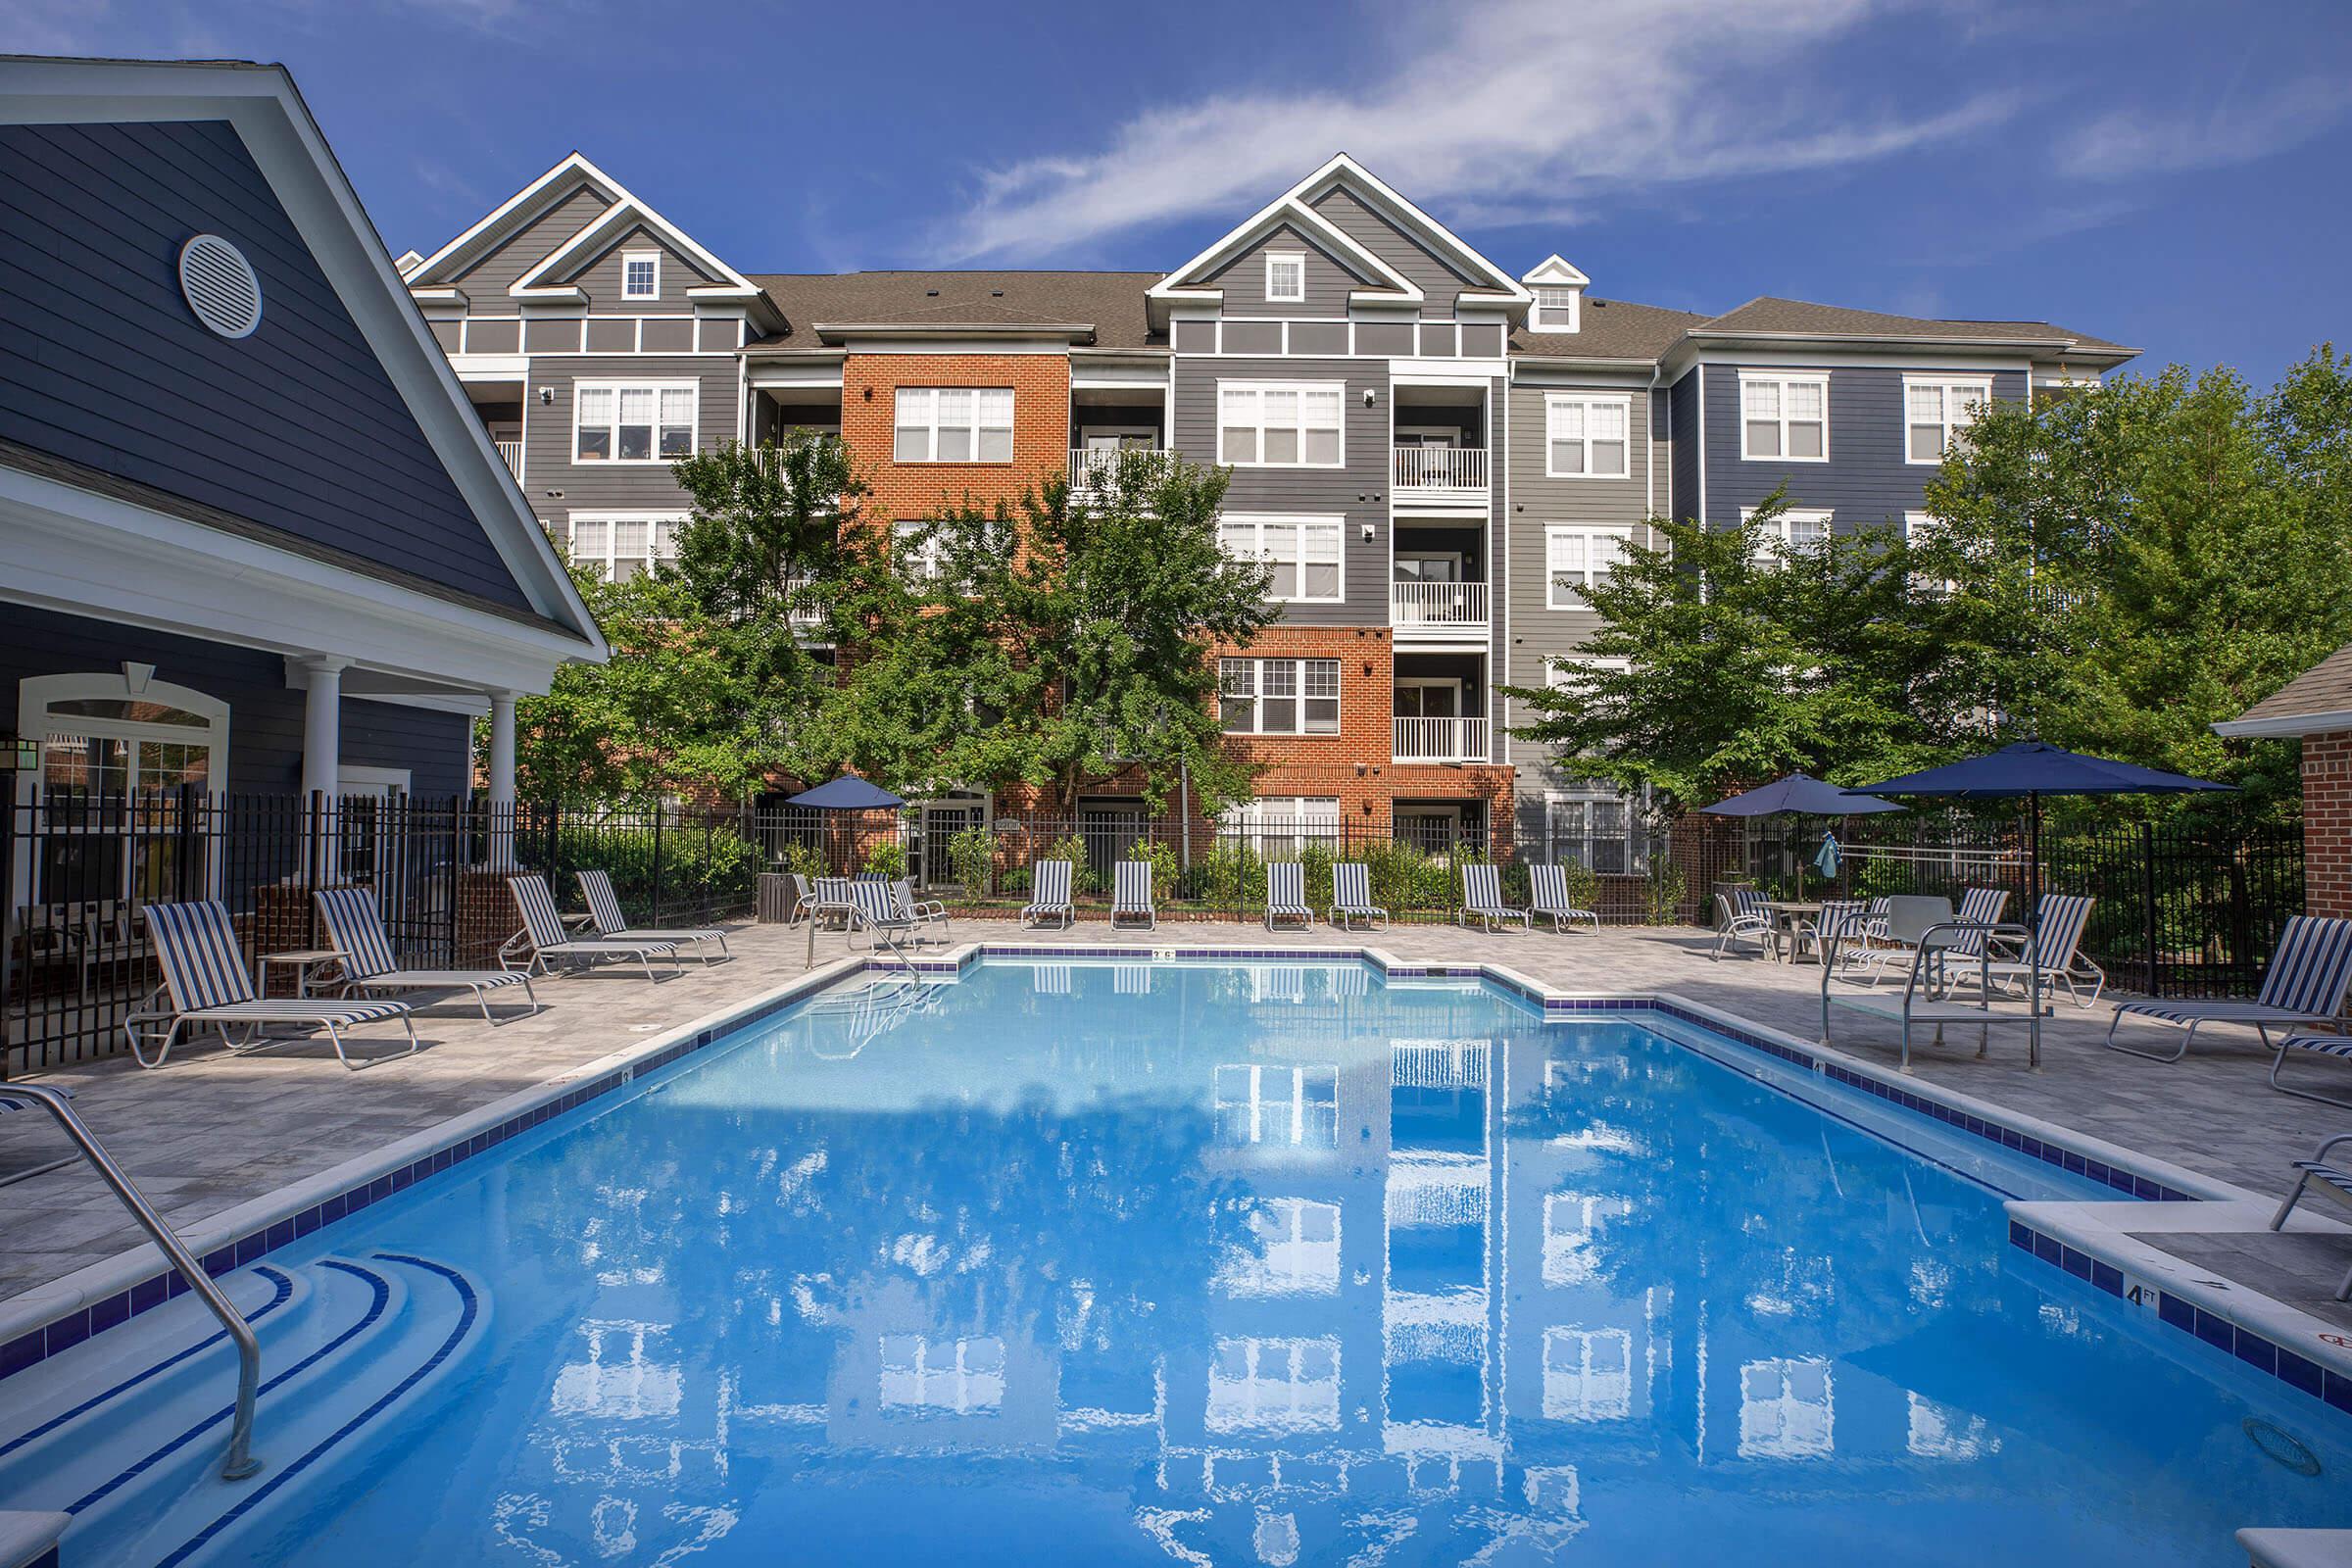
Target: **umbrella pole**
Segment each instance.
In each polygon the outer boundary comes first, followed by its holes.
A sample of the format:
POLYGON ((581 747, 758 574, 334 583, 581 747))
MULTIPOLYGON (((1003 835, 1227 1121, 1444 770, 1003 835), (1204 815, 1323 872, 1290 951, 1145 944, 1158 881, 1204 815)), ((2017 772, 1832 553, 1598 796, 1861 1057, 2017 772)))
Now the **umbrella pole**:
POLYGON ((2037 792, 2030 792, 2027 886, 2028 897, 2026 956, 2029 970, 2030 1037, 2030 1071, 2040 1072, 2040 1033, 2041 1015, 2039 891, 2039 837, 2040 817, 2037 792))

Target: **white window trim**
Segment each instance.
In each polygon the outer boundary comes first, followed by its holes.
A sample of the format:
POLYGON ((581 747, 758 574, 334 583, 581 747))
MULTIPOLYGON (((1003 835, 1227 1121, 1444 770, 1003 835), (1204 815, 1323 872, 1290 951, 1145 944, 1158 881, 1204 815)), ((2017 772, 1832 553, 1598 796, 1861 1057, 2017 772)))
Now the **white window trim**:
MULTIPOLYGON (((1642 797, 1595 782, 1582 788, 1574 787, 1548 790, 1544 794, 1544 815, 1542 853, 1544 863, 1560 863, 1555 857, 1560 834, 1556 820, 1561 809, 1570 805, 1586 807, 1597 802, 1621 805, 1625 868, 1621 871, 1596 873, 1606 875, 1642 874, 1648 867, 1645 839, 1642 829, 1642 797)), ((1587 659, 1586 663, 1630 668, 1630 661, 1587 659)), ((1601 836, 1589 832, 1580 836, 1588 846, 1597 842, 1601 836)), ((1553 668, 1555 686, 1559 671, 1553 668)))
POLYGON ((1581 330, 1581 288, 1557 283, 1531 284, 1530 330, 1537 332, 1560 332, 1574 334, 1581 330), (1557 290, 1568 295, 1565 324, 1548 318, 1542 298, 1544 290, 1557 290))
POLYGON ((1219 660, 1219 696, 1223 700, 1223 670, 1226 663, 1248 663, 1253 666, 1250 693, 1252 726, 1248 729, 1223 731, 1234 736, 1262 736, 1332 741, 1341 737, 1345 723, 1344 689, 1346 679, 1342 660, 1318 657, 1270 657, 1250 656, 1222 656, 1219 660), (1289 699, 1297 704, 1298 729, 1280 730, 1263 728, 1264 708, 1267 697, 1263 675, 1265 665, 1284 664, 1295 666, 1296 686, 1289 699), (1326 731, 1305 729, 1307 701, 1306 666, 1311 663, 1329 663, 1334 666, 1335 690, 1327 697, 1318 694, 1314 700, 1335 703, 1335 725, 1326 731))
POLYGON ((622 277, 621 297, 625 300, 658 300, 661 296, 662 254, 658 251, 638 250, 621 252, 622 277), (650 262, 653 268, 653 286, 649 292, 634 292, 629 288, 628 271, 631 263, 650 262))
POLYGON ((1291 604, 1343 604, 1347 595, 1348 547, 1346 518, 1337 516, 1244 514, 1224 514, 1219 520, 1220 543, 1226 527, 1244 527, 1255 530, 1256 545, 1250 554, 1237 559, 1270 561, 1262 543, 1267 525, 1294 526, 1299 529, 1299 551, 1297 563, 1299 594, 1292 596, 1267 595, 1268 602, 1291 604), (1334 527, 1338 541, 1337 591, 1329 595, 1309 595, 1304 592, 1306 580, 1305 527, 1334 527))
POLYGON ((1831 371, 1822 370, 1784 371, 1741 368, 1739 373, 1738 410, 1741 461, 1824 464, 1830 462, 1832 446, 1829 387, 1831 371), (1787 388, 1791 384, 1818 384, 1822 394, 1822 454, 1817 457, 1788 457, 1788 419, 1787 388), (1745 390, 1750 381, 1775 383, 1782 388, 1779 419, 1782 453, 1757 455, 1749 450, 1745 390))
POLYGON ((1229 806, 1219 816, 1219 832, 1247 836, 1253 853, 1263 854, 1268 838, 1290 840, 1338 840, 1343 830, 1340 800, 1335 797, 1286 796, 1262 796, 1229 806))
POLYGON ((591 467, 621 466, 665 466, 681 459, 661 455, 661 403, 665 392, 683 389, 691 394, 688 456, 700 449, 700 380, 690 379, 575 379, 572 384, 570 448, 569 459, 574 466, 591 467), (651 456, 643 459, 625 459, 612 454, 600 459, 582 459, 579 454, 583 393, 599 390, 612 392, 613 407, 612 422, 605 427, 612 433, 612 449, 617 453, 621 395, 624 390, 651 390, 655 400, 651 456))
MULTIPOLYGON (((18 735, 36 744, 36 758, 44 757, 49 741, 73 737, 123 740, 132 750, 143 739, 203 747, 207 754, 205 794, 217 801, 227 793, 231 704, 209 694, 150 677, 135 693, 125 672, 117 670, 23 677, 19 682, 18 735), (145 701, 206 718, 205 727, 158 724, 135 720, 49 713, 52 704, 84 699, 145 701)), ((4 868, 11 880, 0 891, 10 895, 10 907, 54 901, 34 885, 36 833, 20 836, 14 864, 4 868)), ((206 897, 218 894, 219 859, 208 837, 200 850, 199 883, 206 897)), ((40 760, 33 767, 17 773, 16 808, 27 807, 43 771, 40 760)), ((139 831, 135 813, 110 813, 106 835, 127 840, 139 831)), ((132 856, 124 854, 123 884, 114 897, 126 900, 131 896, 132 856)))
POLYGON ((1017 459, 1018 402, 1016 389, 1008 386, 948 385, 906 385, 892 389, 892 462, 900 464, 1008 466, 1017 459), (972 398, 972 423, 962 427, 970 430, 972 457, 959 459, 938 457, 943 427, 939 417, 942 393, 965 393, 972 398), (989 427, 982 421, 981 401, 984 394, 1002 392, 1009 401, 1005 427, 1008 433, 1008 455, 1002 459, 979 457, 982 430, 989 427), (897 454, 898 431, 918 428, 927 431, 927 456, 920 458, 900 458, 897 454), (901 400, 908 393, 930 393, 928 420, 920 423, 908 422, 901 417, 901 400))
POLYGON ((1545 476, 1549 478, 1622 480, 1631 477, 1631 456, 1635 443, 1631 415, 1632 399, 1630 395, 1575 392, 1555 392, 1545 394, 1544 405, 1545 416, 1543 433, 1545 476), (1586 472, 1557 470, 1552 466, 1553 440, 1550 433, 1553 410, 1570 403, 1587 408, 1586 432, 1583 438, 1587 463, 1586 472), (1623 412, 1625 434, 1621 444, 1624 449, 1624 466, 1615 472, 1594 472, 1592 460, 1592 441, 1590 414, 1592 406, 1613 405, 1623 412))
POLYGON ((1305 256, 1303 252, 1285 251, 1281 252, 1270 251, 1265 254, 1265 299, 1267 303, 1305 303, 1305 256), (1294 293, 1279 293, 1276 288, 1275 277, 1277 265, 1286 263, 1295 264, 1298 270, 1298 290, 1294 293))
POLYGON ((1974 417, 1956 418, 1953 394, 1959 391, 1982 391, 1980 406, 1987 409, 1994 401, 1993 378, 1990 372, 1980 374, 1903 374, 1902 379, 1902 398, 1900 438, 1902 455, 1906 466, 1940 466, 1956 436, 1974 422, 1974 417), (1943 435, 1936 458, 1921 459, 1910 456, 1910 434, 1914 421, 1911 416, 1910 396, 1913 386, 1932 386, 1939 388, 1943 394, 1942 420, 1943 435))
POLYGON ((1544 528, 1544 578, 1546 586, 1545 608, 1553 610, 1590 611, 1590 605, 1581 590, 1564 588, 1551 564, 1551 543, 1554 536, 1573 533, 1587 537, 1585 582, 1589 585, 1592 578, 1592 554, 1590 540, 1595 536, 1614 536, 1630 546, 1635 532, 1631 525, 1546 524, 1544 528))
MULTIPOLYGON (((1799 521, 1820 523, 1824 540, 1834 531, 1834 509, 1788 508, 1774 519, 1774 537, 1784 549, 1795 549, 1790 524, 1799 521)), ((1750 522, 1758 508, 1742 506, 1740 510, 1740 519, 1743 528, 1750 522)), ((1766 558, 1758 557, 1760 564, 1766 558)))
POLYGON ((613 581, 612 568, 617 557, 613 549, 618 524, 626 522, 644 522, 647 528, 647 553, 643 559, 649 570, 653 564, 672 558, 655 549, 659 534, 656 524, 665 522, 681 525, 692 515, 688 512, 673 510, 641 511, 637 510, 584 510, 566 513, 564 541, 567 560, 576 564, 586 559, 603 563, 605 581, 613 581), (606 547, 601 557, 583 558, 576 551, 577 526, 582 522, 602 524, 606 530, 606 547))
POLYGON ((945 541, 941 533, 935 532, 918 544, 910 544, 910 537, 931 527, 931 523, 924 519, 896 519, 891 527, 891 553, 893 564, 906 581, 917 583, 932 583, 938 581, 942 573, 945 541))
POLYGON ((1240 468, 1303 468, 1336 469, 1345 467, 1347 455, 1347 382, 1328 380, 1218 380, 1215 407, 1215 449, 1219 465, 1240 468), (1265 461, 1264 395, 1270 391, 1289 391, 1298 394, 1301 421, 1295 427, 1298 433, 1300 457, 1297 462, 1275 463, 1265 461), (1304 458, 1308 425, 1304 421, 1305 395, 1310 391, 1319 392, 1336 389, 1339 398, 1338 457, 1330 463, 1311 463, 1304 458), (1224 457, 1225 399, 1227 391, 1255 391, 1258 395, 1256 460, 1228 462, 1224 457))

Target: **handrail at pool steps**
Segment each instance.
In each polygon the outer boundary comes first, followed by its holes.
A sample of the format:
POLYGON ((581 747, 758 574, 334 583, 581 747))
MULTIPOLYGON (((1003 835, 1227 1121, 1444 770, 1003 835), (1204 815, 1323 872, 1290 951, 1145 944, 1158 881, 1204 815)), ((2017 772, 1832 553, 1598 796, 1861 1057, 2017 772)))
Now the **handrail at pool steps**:
POLYGON ((1945 1023, 1973 1023, 1980 1029, 1979 1056, 1985 1054, 1988 1030, 1995 1025, 2022 1025, 2029 1029, 2029 1068, 2040 1071, 2040 1023, 2044 1008, 2039 983, 2038 921, 2031 925, 1981 922, 1948 916, 1932 922, 1909 939, 1913 956, 1901 996, 1882 998, 1874 991, 1839 993, 1832 988, 1838 975, 1838 949, 1855 939, 1841 924, 1821 952, 1821 1044, 1831 1044, 1830 1022, 1833 1005, 1900 1023, 1902 1032, 1898 1072, 1910 1074, 1913 1023, 1934 1023, 1939 1045, 1945 1023), (2028 1009, 2022 1016, 1993 1012, 1990 974, 1991 939, 1997 937, 2018 941, 2029 981, 2028 1009), (1946 1000, 1958 996, 1958 982, 1944 970, 1949 955, 1976 959, 1979 972, 1976 1004, 1946 1000), (1959 945, 1973 934, 1976 939, 1973 954, 1959 945))
POLYGON ((218 1320, 238 1350, 238 1384, 228 1446, 220 1472, 224 1480, 243 1480, 259 1472, 263 1463, 250 1452, 255 1404, 260 1379, 260 1351, 257 1338, 244 1317, 67 1102, 67 1097, 55 1091, 24 1083, 0 1082, 0 1101, 27 1103, 46 1109, 87 1161, 218 1320))

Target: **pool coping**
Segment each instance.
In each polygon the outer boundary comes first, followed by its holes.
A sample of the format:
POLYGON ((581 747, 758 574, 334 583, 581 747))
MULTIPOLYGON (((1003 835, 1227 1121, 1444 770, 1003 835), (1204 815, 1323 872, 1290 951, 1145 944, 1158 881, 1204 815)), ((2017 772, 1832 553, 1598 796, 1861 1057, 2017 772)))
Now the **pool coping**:
MULTIPOLYGON (((1949 1088, 1921 1083, 1874 1062, 1669 992, 1556 991, 1501 963, 1443 964, 1405 961, 1372 944, 1271 948, 1242 944, 1131 946, 999 941, 963 943, 902 962, 868 954, 845 956, 254 1199, 180 1232, 208 1274, 226 1273, 660 1069, 853 976, 873 971, 957 975, 986 958, 1102 960, 1146 965, 1182 961, 1371 964, 1387 980, 1439 979, 1490 983, 1539 1008, 1547 1022, 1616 1011, 1653 1011, 1690 1023, 1988 1143, 2117 1190, 2137 1219, 2133 1229, 2246 1229, 2244 1207, 2269 1201, 2234 1185, 1949 1088), (2150 1204, 2194 1205, 2197 1225, 2147 1223, 2164 1209, 2150 1204)), ((2119 1202, 2010 1202, 2010 1241, 2032 1255, 2101 1289, 2122 1281, 2153 1286, 2160 1320, 2226 1348, 2292 1388, 2352 1412, 2352 1345, 2321 1320, 2252 1291, 2228 1285, 2120 1230, 2109 1216, 2119 1202)), ((150 1244, 143 1243, 0 1303, 0 1381, 189 1291, 150 1244)), ((2315 1218, 2313 1230, 2344 1229, 2315 1218)))

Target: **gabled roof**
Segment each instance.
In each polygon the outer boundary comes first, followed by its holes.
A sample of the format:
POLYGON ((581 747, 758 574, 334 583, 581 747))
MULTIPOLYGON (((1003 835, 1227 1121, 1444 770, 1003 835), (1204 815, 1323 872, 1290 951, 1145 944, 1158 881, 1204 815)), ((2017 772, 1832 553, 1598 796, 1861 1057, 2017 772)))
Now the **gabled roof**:
POLYGON ((2211 728, 2224 737, 2298 736, 2352 730, 2352 645, 2342 648, 2232 720, 2216 723, 2211 728))
POLYGON ((1205 280, 1271 231, 1286 225, 1298 229, 1370 285, 1351 294, 1351 304, 1421 304, 1424 290, 1317 212, 1311 203, 1336 188, 1344 188, 1364 205, 1420 241, 1466 275, 1487 278, 1489 287, 1464 289, 1465 295, 1524 309, 1529 297, 1524 287, 1416 206, 1402 197, 1342 152, 1174 270, 1159 278, 1148 291, 1153 326, 1164 327, 1170 307, 1188 301, 1210 303, 1220 300, 1222 291, 1205 280))
POLYGON ((1564 286, 1581 288, 1590 285, 1591 279, 1557 253, 1553 253, 1521 276, 1520 282, 1529 286, 1564 286))
POLYGON ((413 289, 443 285, 584 185, 609 205, 626 198, 626 191, 575 149, 442 247, 401 270, 413 289))
POLYGON ((717 282, 688 289, 691 298, 756 297, 758 286, 648 206, 624 193, 622 198, 567 241, 525 271, 507 292, 517 299, 578 296, 577 288, 560 281, 639 227, 651 232, 717 282))

